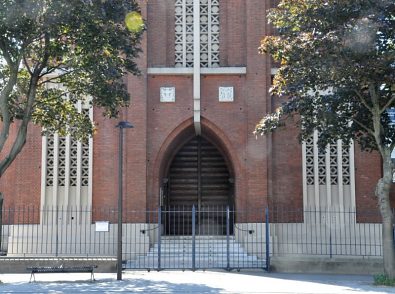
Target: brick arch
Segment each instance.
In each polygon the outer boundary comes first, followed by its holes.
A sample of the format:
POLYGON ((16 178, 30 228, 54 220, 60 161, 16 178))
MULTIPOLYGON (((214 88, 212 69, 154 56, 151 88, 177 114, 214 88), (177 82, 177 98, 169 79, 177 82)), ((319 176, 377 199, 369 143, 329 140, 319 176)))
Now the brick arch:
MULTIPOLYGON (((192 118, 183 122, 174 129, 164 140, 155 159, 151 172, 152 176, 148 178, 151 183, 149 183, 150 191, 148 195, 147 203, 148 209, 156 209, 158 205, 158 197, 162 178, 166 175, 170 165, 174 157, 182 146, 195 136, 195 132, 192 118)), ((202 136, 215 146, 216 146, 223 156, 228 166, 231 177, 236 178, 235 187, 236 194, 237 196, 240 189, 242 181, 242 174, 239 160, 231 142, 224 132, 212 122, 202 117, 201 125, 202 127, 202 136)), ((238 201, 236 196, 236 206, 238 201)))

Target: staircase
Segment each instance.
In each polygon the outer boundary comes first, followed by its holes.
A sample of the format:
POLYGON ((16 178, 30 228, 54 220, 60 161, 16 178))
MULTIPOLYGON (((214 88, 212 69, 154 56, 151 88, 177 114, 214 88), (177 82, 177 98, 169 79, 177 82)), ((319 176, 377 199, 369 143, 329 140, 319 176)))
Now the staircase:
POLYGON ((262 259, 258 259, 256 255, 248 255, 238 242, 236 242, 234 236, 229 237, 229 251, 227 250, 228 246, 226 236, 195 236, 195 253, 193 255, 192 236, 164 236, 161 238, 160 263, 159 262, 159 247, 158 243, 151 247, 147 255, 141 256, 132 261, 128 261, 126 265, 126 269, 203 269, 218 268, 231 269, 252 268, 266 268, 266 261, 262 259), (195 265, 193 268, 193 259, 195 265))

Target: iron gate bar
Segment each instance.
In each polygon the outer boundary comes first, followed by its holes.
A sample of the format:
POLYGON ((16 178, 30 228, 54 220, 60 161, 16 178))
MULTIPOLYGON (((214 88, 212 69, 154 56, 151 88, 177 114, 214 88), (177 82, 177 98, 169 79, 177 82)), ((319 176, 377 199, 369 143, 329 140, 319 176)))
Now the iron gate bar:
POLYGON ((269 214, 269 209, 270 208, 266 207, 265 212, 265 225, 266 231, 265 235, 266 243, 266 271, 270 271, 270 233, 269 214))
POLYGON ((230 271, 230 235, 229 237, 230 230, 229 225, 230 227, 229 209, 229 206, 227 206, 226 211, 226 239, 227 245, 226 243, 227 249, 227 263, 226 270, 230 271))
POLYGON ((162 217, 162 211, 160 206, 158 209, 158 272, 161 268, 161 246, 162 224, 161 215, 162 217))
POLYGON ((194 205, 193 204, 192 211, 192 270, 195 271, 196 269, 196 245, 195 232, 196 214, 196 209, 194 205))

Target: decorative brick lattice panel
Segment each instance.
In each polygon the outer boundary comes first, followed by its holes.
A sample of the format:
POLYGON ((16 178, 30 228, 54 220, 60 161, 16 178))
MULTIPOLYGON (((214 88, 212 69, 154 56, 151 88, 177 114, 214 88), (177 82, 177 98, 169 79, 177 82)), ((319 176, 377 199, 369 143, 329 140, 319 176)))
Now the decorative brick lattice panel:
MULTIPOLYGON (((337 144, 329 144, 329 157, 330 185, 338 185, 339 173, 342 171, 343 185, 351 185, 350 170, 350 151, 348 145, 343 145, 341 149, 341 171, 339 171, 339 165, 338 158, 339 149, 337 144)), ((305 159, 306 165, 306 179, 307 185, 315 185, 314 171, 315 173, 314 160, 314 152, 315 148, 317 148, 316 152, 318 153, 318 185, 327 185, 327 170, 328 168, 326 160, 326 152, 320 151, 317 146, 314 146, 314 142, 313 135, 305 141, 306 151, 306 155, 305 159)))
MULTIPOLYGON (((70 137, 70 145, 68 146, 66 137, 58 137, 58 147, 55 151, 55 145, 54 134, 47 135, 46 173, 46 177, 45 182, 47 187, 54 186, 55 165, 55 155, 57 155, 57 186, 67 186, 74 187, 78 186, 78 170, 81 169, 81 186, 89 186, 90 166, 90 141, 86 140, 80 143, 74 138, 70 137), (66 184, 66 175, 67 159, 69 162, 69 172, 68 170, 69 180, 66 184), (78 155, 79 143, 81 147, 81 156, 80 161, 78 155), (69 153, 69 157, 67 157, 67 152, 69 153)), ((90 111, 87 107, 81 110, 83 114, 89 117, 90 111)))
MULTIPOLYGON (((89 176, 90 172, 89 157, 90 148, 89 144, 89 140, 86 140, 82 142, 82 147, 81 166, 81 186, 89 186, 89 176)), ((89 117, 89 109, 83 109, 82 112, 85 116, 89 117)))
POLYGON ((219 0, 200 0, 200 59, 201 67, 219 67, 219 34, 220 30, 219 13, 219 0))
POLYGON ((306 175, 307 185, 314 185, 315 180, 314 179, 314 141, 312 135, 310 138, 305 141, 306 145, 306 175))
POLYGON ((351 184, 350 175, 350 151, 347 145, 343 148, 342 149, 342 161, 343 185, 349 185, 351 184))
POLYGON ((65 186, 66 165, 66 138, 64 137, 59 137, 58 154, 58 186, 65 186))
MULTIPOLYGON (((200 0, 200 59, 201 67, 219 67, 219 36, 220 32, 219 9, 219 0, 200 0)), ((193 0, 175 0, 175 67, 193 67, 194 59, 194 40, 193 27, 194 23, 193 14, 193 0)))
POLYGON ((175 3, 175 67, 193 67, 194 50, 193 45, 194 38, 193 37, 193 0, 176 0, 175 3))
POLYGON ((338 183, 338 151, 337 144, 331 144, 329 150, 330 148, 330 179, 331 185, 337 185, 338 183))
POLYGON ((318 151, 318 177, 319 185, 325 185, 326 183, 326 153, 318 151))
POLYGON ((47 145, 46 164, 46 186, 53 186, 54 182, 54 136, 52 135, 48 135, 47 138, 47 145))
POLYGON ((77 178, 78 160, 78 141, 72 138, 71 137, 70 150, 70 186, 77 186, 77 178))

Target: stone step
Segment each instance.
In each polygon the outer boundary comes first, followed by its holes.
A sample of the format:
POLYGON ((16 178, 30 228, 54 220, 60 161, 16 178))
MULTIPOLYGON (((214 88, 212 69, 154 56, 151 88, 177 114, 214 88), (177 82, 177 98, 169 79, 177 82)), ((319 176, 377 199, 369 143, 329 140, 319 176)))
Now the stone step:
MULTIPOLYGON (((163 256, 163 254, 172 254, 170 253, 177 254, 192 254, 192 248, 187 249, 173 248, 164 249, 162 247, 160 252, 163 256)), ((195 250, 195 254, 226 254, 226 247, 225 249, 211 250, 202 250, 197 249, 195 250)), ((245 253, 242 249, 236 250, 229 249, 229 254, 236 255, 240 255, 245 253)), ((150 254, 158 255, 159 251, 156 249, 148 251, 150 252, 147 253, 150 254)))
MULTIPOLYGON (((227 253, 227 246, 228 244, 226 236, 197 236, 195 240, 195 268, 227 268, 229 259, 229 266, 232 268, 262 268, 266 266, 266 261, 258 259, 255 255, 248 255, 240 244, 236 242, 234 237, 229 238, 229 253, 227 253)), ((192 236, 166 236, 161 239, 161 268, 192 268, 192 236)), ((126 268, 145 268, 150 269, 158 267, 158 243, 156 243, 145 256, 139 256, 135 261, 128 261, 126 268)))
MULTIPOLYGON (((229 268, 263 268, 266 266, 266 262, 264 260, 250 261, 232 261, 232 259, 229 263, 229 268)), ((228 264, 226 260, 221 261, 213 260, 195 260, 195 268, 203 269, 208 268, 227 268, 228 264)), ((161 268, 175 268, 173 269, 182 268, 192 268, 192 260, 172 260, 170 261, 161 261, 161 268)), ((141 261, 128 262, 126 265, 126 268, 158 268, 158 261, 145 260, 141 261)))
MULTIPOLYGON (((225 258, 228 256, 226 252, 196 252, 195 255, 197 259, 197 257, 204 258, 210 258, 212 257, 225 258)), ((165 253, 161 253, 161 258, 175 257, 192 258, 192 253, 190 252, 186 252, 182 253, 178 252, 169 252, 165 253)), ((235 252, 231 253, 230 251, 229 256, 231 258, 235 258, 242 259, 240 258, 249 259, 256 259, 256 256, 252 255, 247 255, 246 253, 242 252, 235 252)), ((143 257, 153 257, 157 258, 158 254, 153 252, 149 252, 148 254, 143 257)))
MULTIPOLYGON (((173 236, 161 236, 161 240, 175 240, 179 241, 184 240, 192 240, 193 238, 193 236, 189 235, 177 235, 173 236)), ((195 235, 195 240, 226 240, 227 238, 227 236, 223 236, 221 235, 217 236, 209 235, 197 235, 196 237, 195 235)), ((233 236, 229 236, 230 241, 231 240, 235 240, 235 237, 233 236)))
MULTIPOLYGON (((209 247, 205 246, 195 246, 195 251, 210 252, 220 252, 227 251, 227 247, 225 246, 213 246, 209 247)), ((160 252, 173 251, 181 251, 181 252, 185 251, 192 252, 192 246, 161 246, 160 250, 162 251, 160 252)), ((232 252, 236 252, 243 251, 243 248, 239 246, 229 246, 229 251, 232 252)), ((159 248, 158 246, 155 246, 150 249, 152 251, 158 252, 159 248)))

